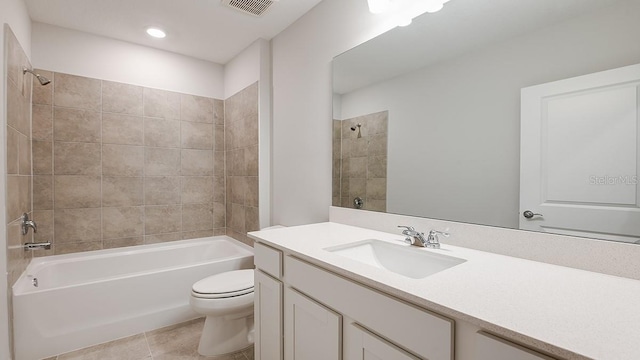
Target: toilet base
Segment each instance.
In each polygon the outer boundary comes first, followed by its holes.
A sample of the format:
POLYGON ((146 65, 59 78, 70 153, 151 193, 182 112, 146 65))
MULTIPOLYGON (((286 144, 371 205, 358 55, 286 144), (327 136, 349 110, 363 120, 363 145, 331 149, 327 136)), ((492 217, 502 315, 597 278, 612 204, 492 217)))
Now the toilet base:
POLYGON ((253 336, 254 320, 253 316, 234 318, 224 316, 220 317, 208 316, 206 318, 200 341, 198 348, 198 353, 203 356, 211 357, 224 355, 242 350, 253 345, 253 336))

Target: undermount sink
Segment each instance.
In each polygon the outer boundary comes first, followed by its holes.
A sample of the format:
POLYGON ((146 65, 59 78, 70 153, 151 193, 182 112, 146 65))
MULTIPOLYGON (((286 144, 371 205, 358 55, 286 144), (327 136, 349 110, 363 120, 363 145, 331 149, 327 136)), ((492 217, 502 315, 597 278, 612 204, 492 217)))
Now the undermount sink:
POLYGON ((465 262, 466 260, 430 252, 420 248, 392 244, 384 241, 372 239, 368 239, 354 243, 327 248, 325 250, 351 259, 366 264, 414 279, 421 279, 465 262))

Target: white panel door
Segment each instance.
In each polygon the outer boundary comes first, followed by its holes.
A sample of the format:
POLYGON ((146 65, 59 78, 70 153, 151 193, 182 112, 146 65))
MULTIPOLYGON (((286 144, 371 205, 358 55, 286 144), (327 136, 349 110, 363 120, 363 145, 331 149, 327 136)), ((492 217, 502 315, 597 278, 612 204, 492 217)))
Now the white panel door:
POLYGON ((640 64, 521 89, 521 166, 520 189, 520 229, 632 242, 640 240, 640 154, 639 104, 640 100, 640 64))
POLYGON ((255 269, 255 297, 254 304, 255 326, 255 350, 256 360, 279 360, 283 359, 283 329, 282 325, 283 293, 283 283, 270 277, 258 269, 255 269))
POLYGON ((351 343, 349 347, 349 352, 346 356, 346 360, 420 360, 420 358, 414 356, 402 349, 370 333, 370 332, 355 324, 351 324, 349 330, 353 334, 350 338, 351 343))
POLYGON ((330 310, 290 288, 285 288, 285 360, 341 360, 341 332, 342 322, 341 315, 330 310))
POLYGON ((486 333, 478 332, 476 335, 475 360, 553 360, 553 358, 546 356, 520 346, 486 333))

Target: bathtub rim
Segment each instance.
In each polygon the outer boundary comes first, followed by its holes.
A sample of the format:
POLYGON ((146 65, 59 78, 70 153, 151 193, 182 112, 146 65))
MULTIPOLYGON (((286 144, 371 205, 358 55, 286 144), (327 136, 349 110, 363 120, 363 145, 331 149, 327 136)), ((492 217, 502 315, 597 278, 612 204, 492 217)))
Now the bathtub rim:
MULTIPOLYGON (((28 276, 35 271, 50 264, 63 261, 86 261, 92 258, 108 257, 109 255, 122 254, 137 252, 151 252, 158 248, 162 248, 165 250, 183 247, 190 244, 206 243, 212 240, 227 240, 249 253, 243 256, 253 256, 254 252, 253 247, 246 244, 227 235, 218 235, 216 236, 180 240, 151 244, 147 244, 107 249, 96 250, 74 253, 37 257, 33 257, 26 268, 11 287, 13 297, 31 294, 38 292, 45 292, 85 285, 87 282, 31 291, 26 291, 18 289, 17 285, 25 281, 29 281, 28 276)), ((153 270, 136 272, 128 274, 97 279, 93 282, 97 283, 109 281, 118 278, 123 278, 142 275, 148 273, 170 271, 183 266, 171 266, 173 267, 159 268, 153 270)), ((236 255, 214 259, 217 260, 226 260, 239 257, 236 255)), ((201 261, 188 264, 187 266, 193 266, 209 262, 207 261, 201 261)))

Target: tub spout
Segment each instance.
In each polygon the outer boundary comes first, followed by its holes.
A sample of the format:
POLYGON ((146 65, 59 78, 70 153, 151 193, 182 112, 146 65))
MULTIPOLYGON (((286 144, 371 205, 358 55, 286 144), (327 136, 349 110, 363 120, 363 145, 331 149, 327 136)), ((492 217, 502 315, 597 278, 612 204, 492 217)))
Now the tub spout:
POLYGON ((51 242, 42 242, 40 243, 25 243, 24 246, 25 251, 28 250, 34 250, 42 248, 43 249, 47 250, 51 249, 51 242))

